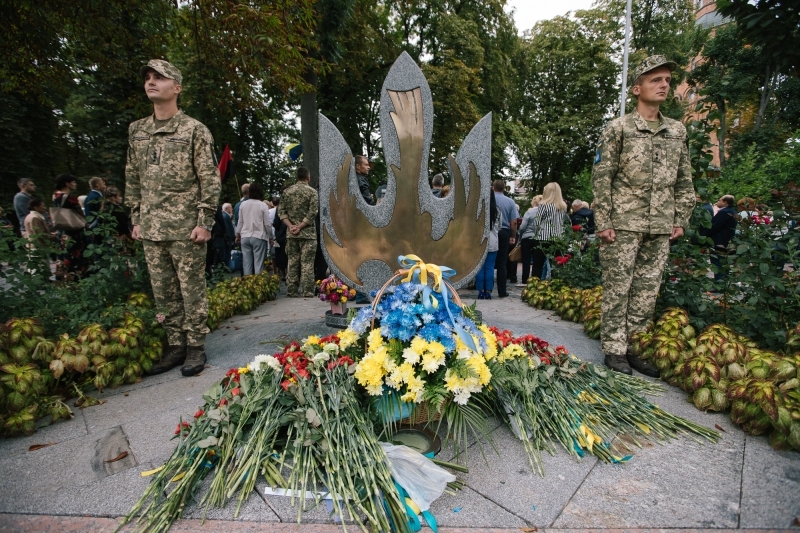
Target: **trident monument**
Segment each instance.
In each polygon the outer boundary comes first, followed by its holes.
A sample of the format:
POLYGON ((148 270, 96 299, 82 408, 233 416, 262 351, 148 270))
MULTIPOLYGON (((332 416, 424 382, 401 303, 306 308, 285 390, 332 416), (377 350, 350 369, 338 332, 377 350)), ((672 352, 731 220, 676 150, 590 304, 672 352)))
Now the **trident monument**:
POLYGON ((421 70, 409 55, 403 52, 389 71, 381 91, 380 122, 381 136, 388 174, 386 195, 380 204, 372 207, 364 201, 358 188, 353 154, 338 129, 323 114, 319 115, 320 170, 319 189, 322 250, 332 272, 349 285, 365 292, 377 289, 389 279, 397 268, 399 255, 415 254, 424 262, 452 268, 457 272, 448 280, 457 288, 465 286, 476 274, 487 254, 489 223, 488 209, 491 190, 491 113, 482 118, 468 134, 455 157, 448 156, 452 192, 445 198, 437 198, 429 191, 428 166, 434 112, 430 88, 421 70))

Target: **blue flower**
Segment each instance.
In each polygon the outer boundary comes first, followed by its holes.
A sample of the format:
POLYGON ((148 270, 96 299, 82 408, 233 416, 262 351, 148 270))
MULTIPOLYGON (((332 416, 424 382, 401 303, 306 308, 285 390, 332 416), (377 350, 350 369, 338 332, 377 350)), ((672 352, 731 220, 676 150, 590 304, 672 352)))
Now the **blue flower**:
POLYGON ((373 317, 373 312, 371 306, 362 307, 350 323, 350 328, 360 335, 364 333, 370 324, 373 317))

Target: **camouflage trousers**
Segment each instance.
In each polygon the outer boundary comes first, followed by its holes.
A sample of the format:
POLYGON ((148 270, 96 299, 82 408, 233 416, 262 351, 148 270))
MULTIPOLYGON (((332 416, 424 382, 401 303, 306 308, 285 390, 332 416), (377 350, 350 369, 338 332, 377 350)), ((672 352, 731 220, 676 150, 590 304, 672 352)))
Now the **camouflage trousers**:
POLYGON ((654 235, 636 232, 617 230, 614 243, 601 245, 599 254, 602 268, 603 289, 601 329, 601 347, 604 354, 626 355, 630 335, 646 329, 648 321, 652 318, 665 264, 668 257, 669 235, 654 235))
POLYGON ((202 346, 205 342, 205 337, 209 330, 207 326, 208 306, 206 296, 205 264, 206 260, 206 244, 196 244, 190 241, 157 241, 143 240, 144 252, 150 275, 157 310, 165 315, 164 325, 170 345, 202 346))
POLYGON ((286 252, 288 256, 288 264, 286 277, 287 285, 287 295, 290 297, 298 296, 298 284, 300 287, 300 295, 304 297, 313 297, 315 288, 314 263, 316 253, 317 243, 316 239, 288 238, 286 242, 286 252))

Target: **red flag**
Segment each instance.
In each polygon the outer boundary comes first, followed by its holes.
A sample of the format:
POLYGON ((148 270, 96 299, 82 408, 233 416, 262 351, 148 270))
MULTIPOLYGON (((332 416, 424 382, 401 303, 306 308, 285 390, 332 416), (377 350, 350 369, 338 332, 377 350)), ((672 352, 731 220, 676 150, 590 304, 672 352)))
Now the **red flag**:
POLYGON ((222 182, 234 175, 233 163, 233 159, 228 145, 226 144, 221 158, 218 167, 220 174, 220 178, 222 182))

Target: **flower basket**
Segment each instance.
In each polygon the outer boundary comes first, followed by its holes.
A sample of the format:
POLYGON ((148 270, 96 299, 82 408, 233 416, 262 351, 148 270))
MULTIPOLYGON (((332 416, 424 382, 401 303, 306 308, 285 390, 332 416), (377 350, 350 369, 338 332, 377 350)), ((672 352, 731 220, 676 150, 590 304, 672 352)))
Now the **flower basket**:
POLYGON ((317 282, 318 294, 321 301, 329 302, 331 306, 331 314, 338 315, 342 315, 346 314, 346 302, 356 297, 356 291, 345 284, 335 276, 332 275, 327 278, 317 282))

